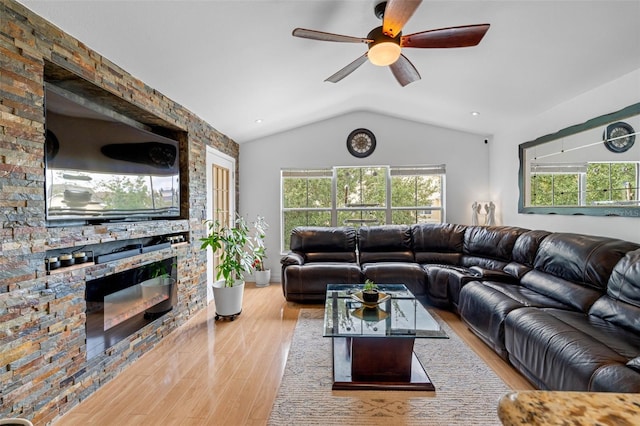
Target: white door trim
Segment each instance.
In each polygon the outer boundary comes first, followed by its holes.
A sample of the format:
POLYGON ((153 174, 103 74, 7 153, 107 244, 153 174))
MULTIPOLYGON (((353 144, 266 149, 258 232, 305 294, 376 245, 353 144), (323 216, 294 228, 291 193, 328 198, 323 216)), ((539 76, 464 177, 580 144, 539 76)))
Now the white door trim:
MULTIPOLYGON (((209 220, 213 218, 215 209, 213 197, 211 196, 213 191, 213 175, 212 171, 214 165, 226 168, 230 170, 229 186, 230 194, 230 224, 234 219, 235 205, 236 195, 235 191, 236 185, 235 181, 236 177, 236 160, 232 157, 208 146, 206 148, 206 219, 209 220)), ((213 254, 212 250, 207 249, 207 304, 213 299, 213 294, 209 284, 215 280, 213 254)))

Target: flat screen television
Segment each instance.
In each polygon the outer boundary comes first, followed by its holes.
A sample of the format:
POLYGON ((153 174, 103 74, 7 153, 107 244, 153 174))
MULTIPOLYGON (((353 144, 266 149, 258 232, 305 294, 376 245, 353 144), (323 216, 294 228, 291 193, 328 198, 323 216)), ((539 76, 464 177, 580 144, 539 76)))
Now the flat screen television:
POLYGON ((122 220, 138 220, 180 217, 180 187, 179 142, 157 134, 138 126, 115 119, 48 90, 46 94, 46 134, 45 153, 46 219, 51 224, 76 221, 95 223, 122 220))

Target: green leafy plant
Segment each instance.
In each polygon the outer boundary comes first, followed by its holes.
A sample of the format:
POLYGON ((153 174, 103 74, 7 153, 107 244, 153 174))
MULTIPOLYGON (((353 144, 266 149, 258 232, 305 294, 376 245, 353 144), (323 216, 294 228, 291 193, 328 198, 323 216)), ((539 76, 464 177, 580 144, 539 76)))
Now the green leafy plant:
POLYGON ((226 287, 233 287, 236 280, 241 278, 243 273, 251 272, 255 259, 265 259, 264 234, 267 224, 259 215, 257 221, 252 223, 251 229, 246 220, 238 214, 233 226, 227 226, 216 220, 209 220, 205 222, 208 228, 208 234, 201 239, 201 250, 210 247, 215 252, 221 248, 216 275, 216 279, 224 279, 226 287))
POLYGON ((253 225, 253 235, 251 239, 251 245, 253 253, 253 268, 257 271, 265 271, 264 260, 267 258, 266 253, 265 239, 266 235, 266 231, 269 227, 263 216, 257 216, 256 221, 252 223, 253 225))
POLYGON ((378 290, 378 288, 377 284, 373 281, 369 279, 366 279, 364 284, 363 291, 371 291, 378 290))
POLYGON ((364 284, 362 293, 362 297, 365 302, 377 302, 379 296, 378 287, 371 279, 366 279, 364 284))

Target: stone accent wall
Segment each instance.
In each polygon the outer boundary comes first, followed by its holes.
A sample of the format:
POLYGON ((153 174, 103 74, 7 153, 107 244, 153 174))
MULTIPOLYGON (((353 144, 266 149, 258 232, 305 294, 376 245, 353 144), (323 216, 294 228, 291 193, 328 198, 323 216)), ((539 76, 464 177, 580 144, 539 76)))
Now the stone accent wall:
POLYGON ((212 146, 238 160, 238 145, 187 110, 130 75, 119 67, 13 0, 0 0, 0 390, 0 417, 26 417, 38 424, 50 423, 112 378, 206 304, 206 255, 199 248, 199 239, 205 231, 202 222, 206 213, 206 145, 212 146), (183 219, 106 225, 47 228, 45 218, 44 171, 44 84, 46 72, 53 66, 126 102, 135 110, 146 112, 150 123, 157 119, 186 135, 181 141, 182 195, 183 219), (86 277, 118 272, 144 262, 174 256, 178 256, 178 302, 173 311, 149 324, 138 333, 110 348, 106 354, 87 362, 85 351, 85 307, 84 294, 86 277), (191 243, 103 264, 47 276, 44 261, 45 251, 177 233, 187 234, 191 243))

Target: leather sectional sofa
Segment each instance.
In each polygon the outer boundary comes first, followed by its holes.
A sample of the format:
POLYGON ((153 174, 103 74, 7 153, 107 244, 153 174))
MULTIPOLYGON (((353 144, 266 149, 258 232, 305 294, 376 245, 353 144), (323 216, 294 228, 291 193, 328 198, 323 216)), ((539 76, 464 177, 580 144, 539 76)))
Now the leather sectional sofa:
POLYGON ((367 278, 379 283, 404 283, 423 303, 456 311, 472 331, 540 389, 576 391, 640 392, 640 245, 612 238, 535 230, 504 226, 470 226, 451 224, 421 224, 412 226, 390 225, 355 228, 349 227, 302 227, 294 229, 291 236, 291 252, 282 258, 282 285, 286 301, 323 303, 328 283, 361 283, 367 278))

